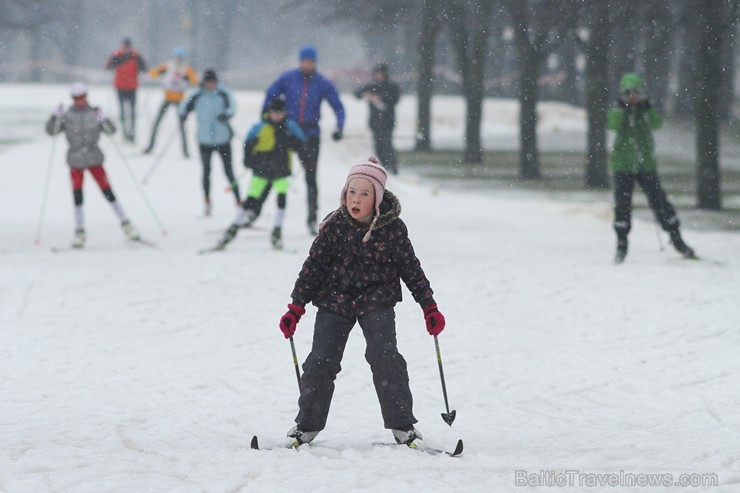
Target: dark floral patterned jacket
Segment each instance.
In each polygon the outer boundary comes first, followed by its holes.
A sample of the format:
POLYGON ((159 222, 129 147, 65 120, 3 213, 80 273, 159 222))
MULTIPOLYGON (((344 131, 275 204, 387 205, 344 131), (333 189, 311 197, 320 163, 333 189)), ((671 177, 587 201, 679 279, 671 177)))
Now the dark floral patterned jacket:
POLYGON ((401 210, 400 202, 394 194, 386 189, 380 209, 381 213, 370 238, 365 244, 362 240, 368 229, 353 220, 344 206, 326 220, 313 244, 300 272, 292 294, 293 303, 304 306, 311 301, 319 309, 345 317, 354 317, 380 309, 392 307, 402 299, 400 280, 404 281, 416 302, 423 308, 434 303, 433 292, 411 244, 405 223, 399 217, 401 210))

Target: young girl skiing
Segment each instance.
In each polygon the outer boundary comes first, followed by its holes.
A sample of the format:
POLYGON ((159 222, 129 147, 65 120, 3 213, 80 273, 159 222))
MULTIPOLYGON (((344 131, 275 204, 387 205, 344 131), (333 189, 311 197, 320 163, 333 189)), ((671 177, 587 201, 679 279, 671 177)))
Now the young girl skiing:
POLYGON ((412 400, 406 362, 397 349, 394 305, 402 300, 400 280, 404 281, 416 302, 422 307, 428 333, 435 336, 441 333, 445 326, 445 319, 437 309, 432 290, 410 241, 406 226, 399 216, 401 208, 398 198, 385 188, 387 174, 376 158, 371 156, 366 162, 352 167, 340 196, 340 206, 324 220, 296 281, 288 311, 281 319, 279 326, 286 338, 292 337, 307 303, 311 302, 318 308, 311 351, 304 363, 296 425, 288 433, 295 446, 312 441, 325 426, 334 389, 334 381, 341 368, 340 364, 349 333, 358 321, 366 340, 365 358, 370 365, 385 427, 391 430, 398 444, 408 444, 423 437, 413 426, 417 421, 412 412, 412 400))
POLYGON ((84 226, 83 189, 84 171, 88 170, 95 180, 121 222, 121 226, 125 235, 132 240, 140 240, 139 235, 131 224, 111 188, 103 164, 104 156, 98 145, 101 132, 111 135, 116 131, 114 124, 96 107, 91 107, 87 100, 87 87, 83 82, 77 82, 71 86, 71 96, 74 102, 65 112, 61 106, 54 112, 46 125, 46 131, 50 136, 65 132, 69 145, 67 160, 70 169, 75 209, 75 236, 72 246, 76 248, 82 248, 87 240, 84 226))

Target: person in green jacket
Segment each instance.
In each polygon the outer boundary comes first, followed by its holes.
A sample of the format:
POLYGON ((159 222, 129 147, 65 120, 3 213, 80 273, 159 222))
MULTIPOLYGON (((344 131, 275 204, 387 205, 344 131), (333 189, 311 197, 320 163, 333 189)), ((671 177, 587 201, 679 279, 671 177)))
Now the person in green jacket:
POLYGON ((615 198, 613 227, 617 235, 617 248, 615 263, 622 263, 627 255, 628 243, 627 238, 631 228, 632 196, 635 182, 638 183, 647 196, 648 202, 663 230, 669 233, 671 242, 677 251, 687 258, 696 258, 694 251, 683 240, 680 233, 680 223, 674 208, 668 200, 660 184, 656 171, 656 164, 652 131, 662 126, 662 118, 651 105, 645 93, 645 87, 642 79, 637 73, 627 73, 621 77, 616 107, 609 110, 607 117, 607 129, 617 132, 610 158, 611 169, 614 173, 614 184, 615 198))

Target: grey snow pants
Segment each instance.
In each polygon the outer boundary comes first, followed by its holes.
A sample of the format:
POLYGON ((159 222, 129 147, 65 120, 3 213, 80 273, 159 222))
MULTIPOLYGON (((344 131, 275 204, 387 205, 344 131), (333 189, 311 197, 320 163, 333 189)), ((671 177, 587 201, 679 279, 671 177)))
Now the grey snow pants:
POLYGON ((320 310, 317 314, 311 351, 302 367, 304 372, 301 378, 301 394, 299 398, 299 412, 295 421, 305 431, 317 431, 324 430, 335 386, 334 382, 341 369, 341 361, 350 331, 358 320, 366 341, 365 359, 370 364, 374 384, 380 405, 385 428, 390 429, 407 427, 417 422, 412 412, 412 400, 406 362, 397 349, 395 322, 395 313, 392 307, 367 313, 355 319, 340 316, 320 310))

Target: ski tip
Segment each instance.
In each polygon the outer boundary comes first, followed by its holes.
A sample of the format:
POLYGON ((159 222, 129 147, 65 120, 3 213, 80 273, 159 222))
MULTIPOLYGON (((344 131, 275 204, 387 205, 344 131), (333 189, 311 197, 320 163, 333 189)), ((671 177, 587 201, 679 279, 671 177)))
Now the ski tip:
POLYGON ((250 448, 254 450, 259 450, 258 436, 254 435, 250 443, 250 448))
POLYGON ((450 455, 450 456, 455 457, 461 455, 463 452, 463 448, 464 448, 462 439, 459 439, 454 450, 450 455))

